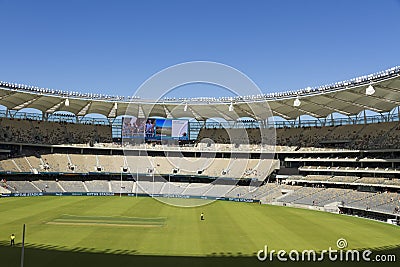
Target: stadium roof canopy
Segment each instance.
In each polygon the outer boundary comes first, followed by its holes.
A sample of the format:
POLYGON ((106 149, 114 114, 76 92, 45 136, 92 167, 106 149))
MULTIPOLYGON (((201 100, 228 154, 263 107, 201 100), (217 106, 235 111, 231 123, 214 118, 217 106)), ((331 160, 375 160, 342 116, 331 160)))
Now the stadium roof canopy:
POLYGON ((295 119, 302 115, 308 115, 318 118, 324 117, 336 112, 346 115, 354 115, 366 109, 380 113, 387 112, 400 105, 400 67, 395 67, 388 70, 342 82, 316 88, 309 88, 297 91, 293 91, 254 96, 242 96, 231 98, 208 98, 147 100, 134 97, 130 98, 57 91, 18 84, 0 82, 0 104, 11 110, 20 110, 24 108, 34 108, 49 114, 59 111, 67 111, 79 116, 95 113, 101 114, 111 118, 122 115, 130 115, 141 118, 156 116, 171 118, 192 117, 198 120, 205 120, 210 118, 219 117, 228 120, 234 120, 245 117, 249 117, 259 120, 265 120, 272 114, 266 111, 269 105, 273 116, 278 116, 288 119, 295 119))

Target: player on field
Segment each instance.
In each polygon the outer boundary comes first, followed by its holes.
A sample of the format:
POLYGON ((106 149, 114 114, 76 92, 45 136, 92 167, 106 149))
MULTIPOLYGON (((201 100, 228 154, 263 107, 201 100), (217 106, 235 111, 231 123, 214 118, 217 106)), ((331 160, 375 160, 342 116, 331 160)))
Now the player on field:
POLYGON ((13 234, 11 234, 10 239, 10 246, 15 246, 15 235, 13 234))

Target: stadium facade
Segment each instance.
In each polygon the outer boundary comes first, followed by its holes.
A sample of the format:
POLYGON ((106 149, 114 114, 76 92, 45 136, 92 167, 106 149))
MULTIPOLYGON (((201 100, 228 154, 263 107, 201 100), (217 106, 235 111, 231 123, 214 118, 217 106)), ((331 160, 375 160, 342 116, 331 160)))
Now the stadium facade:
POLYGON ((383 71, 342 82, 313 88, 262 95, 213 98, 165 98, 157 100, 62 91, 4 82, 0 82, 0 104, 6 108, 0 113, 0 171, 2 179, 0 190, 3 196, 30 194, 140 194, 184 197, 223 198, 301 207, 352 214, 383 220, 398 220, 400 213, 400 66, 383 71), (138 130, 134 138, 124 138, 124 118, 135 118, 134 122, 148 123, 150 118, 166 124, 186 125, 178 118, 191 118, 181 136, 175 138, 173 126, 160 127, 160 133, 154 132, 151 139, 144 130, 138 130), (22 112, 27 108, 38 109, 37 113, 22 112), (102 114, 103 118, 90 118, 89 114, 102 114), (270 107, 272 115, 265 111, 265 102, 270 107), (217 117, 226 121, 218 122, 210 120, 217 117), (191 165, 182 159, 196 162, 191 165), (305 120, 304 115, 315 118, 305 120), (169 138, 153 138, 159 135, 169 138))

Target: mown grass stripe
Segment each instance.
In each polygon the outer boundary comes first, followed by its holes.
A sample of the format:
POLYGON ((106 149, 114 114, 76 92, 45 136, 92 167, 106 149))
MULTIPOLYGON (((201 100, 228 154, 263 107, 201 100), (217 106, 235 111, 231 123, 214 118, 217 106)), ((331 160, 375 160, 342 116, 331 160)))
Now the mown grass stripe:
POLYGON ((161 227, 165 225, 159 224, 130 224, 112 223, 92 222, 48 222, 45 224, 54 225, 62 225, 81 226, 107 226, 116 227, 114 226, 123 227, 161 227))
POLYGON ((166 225, 166 218, 154 218, 132 217, 110 216, 88 216, 70 215, 64 214, 59 217, 52 220, 45 224, 62 225, 87 226, 127 226, 150 227, 160 227, 166 225))
POLYGON ((111 224, 116 223, 135 224, 139 224, 137 223, 144 224, 154 224, 161 225, 165 223, 161 222, 148 222, 130 221, 132 222, 126 221, 119 221, 117 220, 113 221, 95 220, 73 220, 55 219, 57 220, 53 220, 53 222, 64 222, 68 223, 69 222, 74 223, 72 222, 85 223, 107 223, 111 224))
POLYGON ((114 216, 90 216, 70 215, 64 215, 66 214, 62 215, 55 219, 69 219, 74 220, 78 219, 93 220, 108 220, 112 221, 116 220, 125 221, 140 221, 159 222, 165 222, 167 218, 163 217, 155 217, 151 218, 143 217, 134 217, 114 216))

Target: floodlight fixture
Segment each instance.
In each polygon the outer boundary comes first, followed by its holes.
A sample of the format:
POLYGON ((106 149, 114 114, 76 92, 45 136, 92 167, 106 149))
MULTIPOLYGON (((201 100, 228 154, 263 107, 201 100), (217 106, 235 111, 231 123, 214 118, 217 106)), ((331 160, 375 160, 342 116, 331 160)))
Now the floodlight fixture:
POLYGON ((294 108, 295 107, 299 107, 301 105, 301 101, 297 98, 296 98, 293 103, 294 108))

